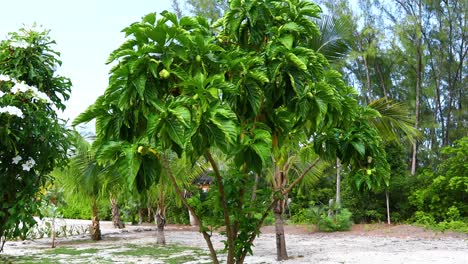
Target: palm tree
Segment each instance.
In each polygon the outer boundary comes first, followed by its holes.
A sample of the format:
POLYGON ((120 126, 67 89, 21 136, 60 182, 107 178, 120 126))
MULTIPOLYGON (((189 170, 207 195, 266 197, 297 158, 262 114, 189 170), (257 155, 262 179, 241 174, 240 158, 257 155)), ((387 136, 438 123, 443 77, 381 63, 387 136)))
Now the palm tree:
POLYGON ((72 195, 78 195, 84 199, 89 200, 91 206, 92 218, 92 223, 90 228, 91 238, 94 240, 102 240, 99 219, 98 201, 102 193, 101 190, 103 183, 103 176, 105 168, 97 163, 91 148, 91 144, 84 138, 76 132, 73 137, 74 144, 75 148, 68 167, 56 173, 56 180, 58 184, 64 186, 66 192, 72 195))

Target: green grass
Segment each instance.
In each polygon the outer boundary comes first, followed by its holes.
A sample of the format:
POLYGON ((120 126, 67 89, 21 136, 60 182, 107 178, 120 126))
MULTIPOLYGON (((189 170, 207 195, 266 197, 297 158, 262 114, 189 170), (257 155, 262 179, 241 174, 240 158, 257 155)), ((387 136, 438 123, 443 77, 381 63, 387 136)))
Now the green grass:
POLYGON ((116 255, 142 257, 153 257, 159 260, 164 260, 166 263, 171 264, 186 263, 186 262, 199 260, 199 259, 204 257, 208 258, 208 255, 203 251, 201 249, 183 246, 177 245, 159 246, 161 245, 151 245, 139 246, 131 244, 127 244, 126 247, 128 249, 121 252, 114 252, 111 254, 116 255))
POLYGON ((74 255, 90 254, 94 254, 98 253, 99 250, 95 248, 80 249, 70 248, 62 247, 64 248, 56 248, 49 250, 44 253, 48 254, 59 255, 59 254, 70 255, 74 255))
POLYGON ((209 255, 201 249, 177 245, 173 245, 161 246, 152 244, 144 245, 127 244, 121 247, 114 247, 116 246, 97 248, 86 248, 82 249, 70 247, 64 247, 52 249, 45 249, 44 251, 27 256, 10 256, 6 255, 0 258, 0 263, 21 263, 25 264, 40 263, 50 264, 55 263, 72 262, 107 263, 112 263, 116 260, 125 261, 125 257, 129 257, 129 261, 137 263, 143 259, 152 259, 162 261, 168 264, 174 264, 185 263, 191 261, 204 260, 199 263, 210 263, 209 255), (107 255, 106 257, 99 256, 100 253, 107 255), (113 251, 116 249, 120 249, 120 251, 113 251), (110 249, 114 250, 109 252, 110 249))

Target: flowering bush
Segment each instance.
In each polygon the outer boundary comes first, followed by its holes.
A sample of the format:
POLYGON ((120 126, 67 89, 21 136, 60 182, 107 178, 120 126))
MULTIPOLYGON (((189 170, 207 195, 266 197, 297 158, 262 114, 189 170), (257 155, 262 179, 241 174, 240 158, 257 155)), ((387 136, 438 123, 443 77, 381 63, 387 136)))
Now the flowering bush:
POLYGON ((65 163, 69 142, 64 124, 57 116, 56 109, 65 109, 62 100, 68 98, 71 85, 69 79, 55 75, 55 68, 62 63, 57 58, 58 54, 49 47, 53 43, 48 36, 48 31, 37 31, 33 29, 22 29, 17 33, 11 33, 9 39, 0 42, 0 205, 0 252, 6 239, 10 237, 24 237, 31 226, 35 224, 32 214, 38 214, 37 210, 40 203, 39 191, 48 180, 47 174, 55 167, 65 163))

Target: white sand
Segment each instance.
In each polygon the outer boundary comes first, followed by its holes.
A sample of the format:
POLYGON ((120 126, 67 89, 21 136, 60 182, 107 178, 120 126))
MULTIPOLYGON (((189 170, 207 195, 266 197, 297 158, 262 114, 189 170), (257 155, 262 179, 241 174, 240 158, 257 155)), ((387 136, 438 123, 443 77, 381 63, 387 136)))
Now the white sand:
MULTIPOLYGON (((420 263, 463 264, 468 263, 468 239, 456 238, 442 238, 436 239, 380 237, 348 235, 342 233, 338 235, 334 234, 314 233, 301 235, 286 235, 288 252, 291 259, 281 262, 275 261, 276 251, 274 234, 263 234, 255 240, 254 255, 246 258, 246 263, 285 263, 289 264, 302 263, 389 263, 420 263)), ((99 259, 116 258, 117 257, 109 253, 118 251, 120 246, 124 252, 126 244, 135 244, 139 245, 154 244, 156 240, 156 232, 154 227, 148 226, 128 226, 123 230, 113 229, 111 222, 103 221, 101 224, 104 241, 96 242, 69 244, 67 242, 75 240, 86 240, 89 235, 82 235, 58 239, 58 247, 93 248, 99 248, 99 259)), ((177 244, 207 249, 204 239, 198 232, 178 230, 177 226, 169 226, 165 233, 168 244, 177 244)), ((5 243, 4 254, 11 255, 29 255, 43 250, 50 247, 50 238, 45 238, 32 241, 14 241, 5 243)), ((165 263, 161 260, 142 257, 137 259, 130 257, 120 257, 111 260, 117 263, 137 262, 142 263, 165 263)), ((91 221, 79 220, 66 220, 66 225, 88 225, 91 221)), ((217 249, 221 249, 223 245, 221 241, 223 237, 213 233, 214 244, 217 249)), ((210 263, 208 257, 194 263, 210 263)))

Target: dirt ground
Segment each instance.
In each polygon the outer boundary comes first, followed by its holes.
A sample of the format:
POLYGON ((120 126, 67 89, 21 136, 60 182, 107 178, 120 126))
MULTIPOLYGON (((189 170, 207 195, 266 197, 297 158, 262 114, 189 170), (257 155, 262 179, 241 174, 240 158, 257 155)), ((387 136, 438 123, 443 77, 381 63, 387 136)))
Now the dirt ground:
MULTIPOLYGON (((373 263, 441 263, 445 264, 468 263, 468 234, 463 234, 450 232, 438 233, 414 226, 400 225, 372 224, 374 225, 354 225, 351 231, 330 233, 316 232, 311 226, 286 226, 286 236, 288 251, 290 259, 281 263, 290 264, 303 263, 373 263)), ((88 235, 82 235, 58 239, 58 247, 99 248, 99 259, 108 259, 113 257, 106 250, 118 250, 132 244, 136 245, 153 244, 156 240, 156 230, 153 225, 129 226, 122 230, 113 229, 111 222, 102 222, 103 241, 97 242, 88 241, 88 235)), ((280 263, 275 260, 276 255, 274 226, 267 226, 262 229, 262 234, 255 240, 254 255, 246 258, 246 263, 280 263)), ((196 227, 169 225, 166 229, 166 243, 207 249, 205 242, 196 227)), ((5 243, 4 253, 11 256, 28 255, 40 252, 50 247, 50 239, 45 238, 31 241, 14 241, 5 243)), ((157 259, 145 258, 132 259, 132 258, 109 259, 115 263, 165 263, 157 259)), ((222 236, 213 233, 214 244, 217 249, 223 249, 222 236)), ((66 225, 87 225, 90 221, 78 220, 67 220, 66 225)), ((199 261, 189 263, 209 263, 209 257, 200 257, 199 261)), ((65 258, 64 263, 68 263, 65 258)))

